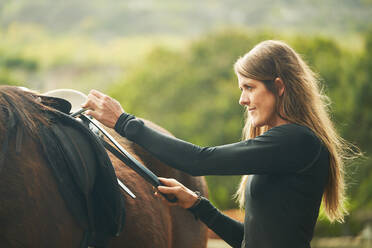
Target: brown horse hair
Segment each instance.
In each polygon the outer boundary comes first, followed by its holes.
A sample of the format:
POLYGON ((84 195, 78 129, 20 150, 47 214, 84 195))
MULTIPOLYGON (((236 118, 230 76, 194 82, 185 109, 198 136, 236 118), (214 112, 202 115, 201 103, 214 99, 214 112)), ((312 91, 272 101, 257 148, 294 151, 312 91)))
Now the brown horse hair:
POLYGON ((54 112, 55 110, 49 107, 42 104, 40 99, 36 93, 30 91, 26 91, 18 87, 14 86, 0 86, 0 136, 2 141, 5 132, 9 132, 13 135, 12 130, 7 129, 13 125, 21 125, 24 131, 37 140, 39 138, 38 133, 38 127, 41 125, 49 125, 49 119, 42 112, 54 112))

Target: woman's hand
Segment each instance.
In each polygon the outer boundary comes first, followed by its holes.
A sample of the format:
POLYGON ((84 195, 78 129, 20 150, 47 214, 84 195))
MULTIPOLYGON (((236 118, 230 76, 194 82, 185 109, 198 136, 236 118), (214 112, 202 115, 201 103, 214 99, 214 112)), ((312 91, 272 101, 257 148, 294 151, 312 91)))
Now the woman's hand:
POLYGON ((84 113, 91 116, 106 126, 113 129, 117 121, 120 116, 124 111, 119 102, 116 100, 96 90, 91 90, 88 96, 87 101, 81 107, 90 109, 84 113))
MULTIPOLYGON (((169 205, 177 205, 181 207, 186 209, 192 207, 195 202, 197 201, 198 197, 198 195, 177 181, 178 180, 172 179, 163 178, 159 177, 160 182, 164 184, 164 186, 158 186, 159 193, 160 192, 164 194, 169 194, 174 196, 177 197, 177 202, 173 203, 168 202, 169 205)), ((158 194, 156 193, 156 195, 160 195, 158 194)))

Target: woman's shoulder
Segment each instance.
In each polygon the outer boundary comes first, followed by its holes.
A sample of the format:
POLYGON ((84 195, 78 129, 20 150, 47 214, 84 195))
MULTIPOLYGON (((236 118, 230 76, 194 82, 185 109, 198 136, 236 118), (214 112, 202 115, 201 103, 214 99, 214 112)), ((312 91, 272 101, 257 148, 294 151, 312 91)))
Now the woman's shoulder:
POLYGON ((293 146, 297 146, 309 149, 309 148, 316 149, 320 147, 322 143, 313 131, 309 128, 305 126, 293 123, 289 123, 274 127, 270 129, 262 135, 271 138, 271 139, 280 141, 284 145, 293 146))
POLYGON ((289 124, 285 124, 274 127, 268 130, 265 134, 267 134, 276 135, 274 134, 281 135, 290 136, 302 138, 306 137, 318 139, 318 138, 315 134, 309 127, 294 123, 287 123, 289 124))
POLYGON ((296 167, 298 172, 303 171, 314 163, 314 161, 317 161, 322 151, 324 146, 320 139, 316 135, 311 129, 305 126, 291 123, 278 126, 272 128, 262 135, 267 137, 262 139, 272 143, 270 144, 275 144, 277 151, 288 158, 287 163, 295 165, 301 165, 300 167, 296 167))

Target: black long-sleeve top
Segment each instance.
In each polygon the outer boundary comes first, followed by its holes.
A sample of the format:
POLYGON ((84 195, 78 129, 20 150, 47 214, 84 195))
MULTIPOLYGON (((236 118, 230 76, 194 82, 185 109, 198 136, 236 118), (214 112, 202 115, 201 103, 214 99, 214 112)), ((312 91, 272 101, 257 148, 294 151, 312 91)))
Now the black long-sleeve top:
POLYGON ((286 124, 272 128, 256 138, 231 144, 213 147, 200 147, 173 137, 161 133, 148 127, 140 120, 131 115, 125 113, 120 116, 115 126, 116 131, 130 140, 140 145, 166 164, 195 176, 206 175, 250 175, 245 190, 245 217, 244 224, 236 221, 222 214, 205 199, 192 211, 210 228, 233 247, 256 248, 309 248, 318 214, 323 192, 328 179, 329 159, 328 151, 321 141, 309 128, 295 124, 286 124))

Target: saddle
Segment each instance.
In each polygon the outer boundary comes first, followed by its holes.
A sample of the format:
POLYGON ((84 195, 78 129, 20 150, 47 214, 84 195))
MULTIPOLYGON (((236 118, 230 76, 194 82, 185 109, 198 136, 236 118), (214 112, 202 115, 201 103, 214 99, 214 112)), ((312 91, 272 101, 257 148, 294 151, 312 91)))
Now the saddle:
POLYGON ((81 248, 90 246, 99 247, 106 247, 110 238, 119 235, 123 228, 125 220, 125 215, 124 198, 120 192, 115 172, 105 149, 100 140, 87 126, 68 115, 71 107, 67 101, 63 99, 53 98, 42 96, 41 101, 42 103, 56 109, 58 111, 47 113, 50 120, 50 126, 41 128, 42 147, 49 163, 48 164, 57 182, 59 190, 65 202, 68 209, 79 224, 85 230, 85 234, 80 246, 81 248))

